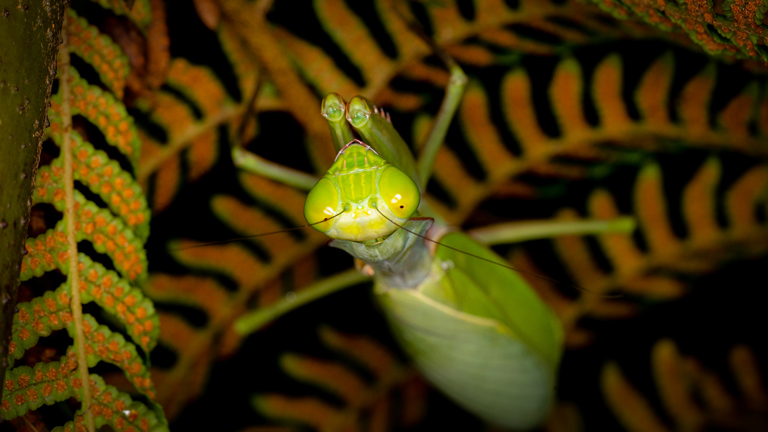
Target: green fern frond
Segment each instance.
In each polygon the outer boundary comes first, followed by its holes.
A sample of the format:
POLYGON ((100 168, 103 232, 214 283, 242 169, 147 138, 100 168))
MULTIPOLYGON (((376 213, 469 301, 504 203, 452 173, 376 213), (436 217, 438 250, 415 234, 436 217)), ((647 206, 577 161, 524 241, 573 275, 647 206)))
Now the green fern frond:
POLYGON ((98 324, 92 316, 85 314, 84 319, 84 324, 86 339, 86 349, 88 365, 92 367, 102 361, 113 364, 121 369, 138 392, 153 400, 156 392, 147 367, 137 351, 135 345, 129 342, 120 334, 112 332, 108 327, 98 324))
MULTIPOLYGON (((83 265, 81 284, 83 304, 94 301, 106 311, 117 317, 124 326, 134 342, 148 352, 156 345, 159 334, 159 319, 150 300, 145 298, 141 290, 131 287, 127 281, 119 277, 115 272, 107 270, 101 264, 92 262, 86 255, 80 253, 80 261, 83 265)), ((67 293, 71 290, 68 282, 53 291, 46 291, 42 297, 38 297, 29 302, 19 304, 19 310, 14 317, 14 324, 11 355, 16 359, 20 359, 25 350, 36 344, 38 336, 47 336, 51 330, 60 329, 72 320, 69 308, 70 298, 67 293)))
MULTIPOLYGON (((10 419, 25 414, 29 409, 34 410, 45 404, 50 404, 70 398, 73 391, 72 386, 75 378, 76 356, 72 352, 59 362, 38 363, 32 368, 25 366, 20 366, 8 371, 4 381, 3 399, 0 406, 2 410, 4 419, 10 419)), ((83 384, 78 380, 78 386, 83 384)))
MULTIPOLYGON (((78 241, 87 240, 92 243, 97 252, 108 254, 121 276, 133 282, 141 282, 146 276, 147 262, 142 240, 136 236, 123 220, 85 199, 82 194, 76 193, 76 202, 80 205, 79 220, 75 222, 78 231, 77 236, 78 241)), ((63 268, 67 258, 67 245, 64 237, 66 220, 62 219, 52 231, 32 239, 27 239, 26 247, 29 254, 22 266, 22 281, 33 276, 40 276, 46 271, 52 270, 60 264, 63 268)), ((63 197, 57 196, 57 192, 64 193, 55 187, 56 176, 51 176, 52 183, 41 181, 36 189, 36 202, 48 202, 60 211, 64 208, 63 197)), ((40 169, 41 178, 46 175, 48 170, 40 169)))
MULTIPOLYGON (((68 347, 61 364, 37 362, 33 367, 19 366, 6 374, 2 417, 9 419, 39 407, 72 398, 91 405, 86 416, 95 418, 96 426, 109 425, 118 431, 130 426, 136 430, 168 430, 162 411, 153 401, 156 391, 145 362, 136 347, 140 346, 146 356, 156 344, 159 334, 159 320, 152 303, 136 286, 147 278, 147 261, 144 246, 149 234, 149 212, 143 192, 133 176, 141 150, 137 129, 120 98, 126 85, 128 62, 118 45, 73 12, 69 12, 65 24, 69 33, 75 33, 73 45, 65 44, 63 49, 73 51, 96 70, 109 92, 88 83, 70 65, 62 65, 68 85, 60 84, 58 93, 52 97, 48 114, 52 124, 44 136, 62 148, 67 135, 71 141, 71 159, 63 152, 38 170, 33 197, 33 204, 49 204, 64 217, 44 232, 28 239, 25 245, 26 254, 21 265, 21 279, 34 287, 37 283, 33 278, 57 271, 68 278, 55 290, 17 305, 12 338, 9 348, 9 360, 18 360, 43 337, 65 328, 73 340, 79 340, 81 322, 85 352, 78 352, 74 345, 68 347), (88 389, 81 384, 87 370, 75 371, 78 358, 90 368, 103 361, 113 364, 122 370, 138 392, 146 396, 153 405, 152 410, 105 384, 99 376, 91 375, 88 389), (62 105, 66 96, 73 115, 79 115, 103 135, 103 143, 119 151, 126 158, 120 161, 111 158, 108 150, 98 150, 80 134, 89 127, 73 131, 71 119, 66 119, 62 105), (79 316, 79 304, 71 305, 78 295, 80 304, 94 301, 124 327, 133 342, 99 323, 90 315, 79 316), (95 258, 79 252, 75 261, 69 261, 73 253, 67 238, 69 221, 74 223, 74 242, 87 240, 102 257, 95 258), (68 182, 78 182, 89 192, 73 190, 74 200, 68 204, 65 198, 68 182), (110 261, 115 271, 105 269, 104 260, 110 261), (77 281, 72 276, 75 262, 77 266, 77 281), (69 180, 64 176, 70 169, 73 173, 69 180), (72 292, 76 281, 79 292, 72 292)), ((75 419, 56 430, 81 430, 84 426, 83 412, 77 412, 75 419)), ((128 12, 122 1, 110 5, 128 12)), ((62 55, 62 61, 66 64, 70 56, 62 55)))
MULTIPOLYGON (((104 201, 112 213, 121 216, 140 238, 146 240, 149 234, 149 210, 142 189, 132 175, 122 169, 117 161, 111 160, 104 151, 96 150, 93 145, 83 140, 78 132, 73 131, 72 136, 77 161, 73 165, 74 177, 104 201)), ((63 168, 61 159, 55 159, 50 166, 51 172, 45 174, 44 181, 58 181, 56 174, 62 172, 63 168)), ((60 144, 61 136, 55 133, 52 138, 56 144, 60 144)))
POLYGON ((107 36, 99 32, 97 28, 87 23, 85 19, 78 16, 74 10, 67 9, 67 25, 72 33, 69 41, 72 53, 78 55, 95 68, 102 82, 118 99, 122 99, 125 86, 130 69, 128 60, 118 45, 107 36))
MULTIPOLYGON (((141 150, 141 143, 133 119, 127 112, 126 107, 112 95, 89 83, 83 79, 73 70, 70 84, 72 89, 71 98, 72 115, 82 115, 102 132, 108 144, 117 149, 128 158, 134 171, 137 167, 141 150)), ((51 127, 48 133, 53 134, 61 133, 61 95, 57 94, 51 97, 51 107, 49 111, 49 118, 51 122, 51 127)))
MULTIPOLYGON (((72 398, 82 402, 82 390, 83 384, 76 372, 76 356, 70 351, 60 362, 37 363, 33 368, 22 366, 15 368, 6 375, 3 398, 0 407, 4 419, 14 418, 23 415, 29 410, 35 410, 44 404, 49 405, 72 398)), ((97 375, 90 375, 90 386, 95 399, 92 408, 96 427, 107 425, 116 430, 126 430, 131 427, 135 430, 159 432, 168 430, 161 420, 141 403, 135 402, 126 394, 119 392, 113 387, 105 384, 102 378, 97 375)), ((79 411, 74 421, 54 429, 60 431, 75 431, 75 423, 80 431, 85 420, 79 411)))

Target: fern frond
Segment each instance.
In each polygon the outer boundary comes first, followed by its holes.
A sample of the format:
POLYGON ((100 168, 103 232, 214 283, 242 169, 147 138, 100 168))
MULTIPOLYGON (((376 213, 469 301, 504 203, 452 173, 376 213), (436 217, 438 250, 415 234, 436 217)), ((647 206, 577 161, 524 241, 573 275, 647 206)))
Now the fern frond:
MULTIPOLYGON (((48 336, 54 331, 66 328, 70 336, 74 338, 73 320, 66 292, 70 289, 59 289, 54 293, 49 292, 27 304, 22 304, 14 320, 14 332, 12 338, 14 351, 9 353, 17 359, 21 357, 26 349, 37 344, 39 337, 48 336)), ((87 360, 89 367, 93 367, 101 361, 111 363, 123 370, 126 376, 139 392, 153 399, 155 391, 147 369, 133 344, 125 340, 122 335, 114 333, 108 328, 98 324, 92 316, 85 314, 83 318, 87 360)))
POLYGON ((730 369, 736 380, 740 395, 734 395, 713 372, 706 369, 694 357, 682 356, 674 342, 668 339, 663 339, 655 343, 652 352, 652 363, 654 378, 666 415, 663 420, 657 411, 629 381, 614 360, 603 367, 601 379, 601 387, 609 405, 624 427, 629 429, 644 430, 698 429, 710 427, 733 429, 747 427, 751 417, 747 413, 764 416, 768 407, 768 392, 760 380, 760 366, 753 351, 746 346, 738 345, 731 348, 729 354, 730 369))
MULTIPOLYGON (((341 408, 317 398, 288 396, 280 394, 256 395, 252 401, 255 408, 264 415, 281 422, 306 425, 319 430, 333 430, 369 428, 377 430, 388 430, 395 426, 391 422, 392 399, 402 393, 402 397, 407 398, 408 388, 422 385, 410 370, 402 366, 380 343, 365 336, 343 334, 324 326, 320 331, 321 339, 326 346, 351 359, 367 370, 370 366, 375 381, 371 385, 358 374, 334 360, 326 360, 295 354, 284 354, 280 359, 281 368, 290 376, 323 389, 339 398, 345 404, 341 408)), ((410 411, 424 400, 411 400, 410 411)))
MULTIPOLYGON (((137 101, 138 109, 146 112, 149 119, 165 133, 164 140, 146 133, 141 135, 144 148, 138 176, 140 183, 147 185, 151 182, 153 186, 152 207, 157 210, 166 208, 184 182, 194 182, 211 169, 218 159, 222 141, 238 140, 237 131, 247 109, 245 102, 237 103, 231 98, 220 81, 209 68, 192 64, 182 59, 174 59, 169 69, 166 85, 178 95, 162 91, 155 94, 150 99, 137 101), (222 137, 222 125, 227 126, 226 131, 222 137), (182 172, 182 165, 187 171, 182 172)), ((243 139, 249 139, 250 135, 246 135, 243 139)))
POLYGON ((130 69, 128 60, 118 45, 107 36, 99 32, 97 28, 87 23, 85 19, 78 16, 74 10, 67 9, 67 25, 71 33, 69 43, 73 54, 78 55, 95 68, 102 82, 118 99, 122 99, 125 86, 130 69))
MULTIPOLYGON (((82 402, 85 410, 76 414, 75 419, 56 430, 83 430, 84 417, 92 430, 94 416, 96 426, 109 425, 116 430, 168 430, 161 408, 154 404, 155 390, 146 365, 136 346, 141 346, 147 355, 159 338, 159 319, 150 300, 135 285, 147 278, 147 262, 144 244, 149 234, 149 212, 143 192, 132 175, 139 161, 140 144, 133 120, 120 100, 126 85, 128 62, 120 47, 98 29, 70 10, 65 24, 69 33, 76 33, 73 45, 63 44, 59 92, 53 96, 48 114, 52 124, 44 135, 61 148, 60 155, 48 154, 53 160, 38 170, 33 197, 34 204, 49 204, 64 217, 46 231, 28 240, 25 245, 26 256, 21 264, 21 279, 34 287, 38 281, 31 279, 49 272, 61 272, 67 279, 57 288, 16 306, 9 360, 19 359, 43 337, 65 328, 76 344, 68 347, 61 364, 37 362, 33 368, 19 366, 6 374, 5 388, 14 387, 14 393, 3 401, 3 418, 8 419, 39 407, 72 398, 82 402), (88 388, 81 382, 88 377, 88 369, 103 361, 121 368, 137 391, 148 398, 156 412, 105 385, 101 377, 92 374, 88 388), (133 342, 99 323, 92 316, 81 313, 81 305, 93 301, 123 325, 133 342), (69 50, 94 67, 107 91, 87 82, 69 64, 69 50), (77 242, 87 240, 101 256, 93 257, 77 252, 77 242), (81 115, 84 122, 72 126, 72 114, 81 115), (107 146, 98 151, 93 142, 107 146), (76 182, 85 188, 74 191, 76 182)), ((130 13, 123 2, 115 2, 111 6, 130 13)), ((35 362, 34 357, 27 356, 27 362, 35 362)))
POLYGON ((51 404, 68 399, 72 395, 74 383, 81 387, 82 382, 76 378, 76 356, 71 352, 59 362, 39 363, 32 368, 25 366, 20 366, 8 371, 5 376, 3 398, 0 408, 4 419, 10 419, 24 414, 29 410, 34 410, 45 404, 51 404))
MULTIPOLYGON (((81 210, 79 214, 80 218, 76 223, 78 241, 87 240, 92 243, 97 252, 106 253, 112 260, 118 273, 132 281, 142 281, 146 276, 147 263, 142 241, 126 225, 121 219, 115 217, 109 212, 88 201, 81 194, 76 193, 76 200, 81 210)), ((22 281, 33 276, 40 276, 46 271, 52 270, 67 258, 67 247, 65 239, 59 233, 65 232, 65 222, 63 218, 52 232, 27 240, 26 247, 29 256, 22 266, 22 281)), ((60 209, 63 205, 63 197, 58 198, 57 194, 60 190, 53 187, 43 189, 36 189, 38 197, 60 209)))
POLYGON ((156 300, 166 302, 172 301, 184 305, 203 309, 212 320, 217 321, 225 318, 221 305, 226 303, 230 295, 224 287, 212 278, 189 275, 178 276, 158 273, 151 275, 146 285, 146 293, 156 300))
POLYGON ((258 96, 258 107, 268 109, 279 103, 279 99, 276 94, 269 95, 263 89, 271 87, 265 83, 270 79, 259 73, 259 67, 257 58, 252 51, 250 51, 242 39, 231 26, 222 25, 217 28, 218 38, 224 53, 231 64, 235 74, 240 92, 244 99, 247 99, 249 95, 253 95, 256 89, 257 83, 257 79, 262 82, 262 90, 258 96), (267 101, 267 96, 270 96, 271 101, 267 101))
MULTIPOLYGON (((22 415, 30 410, 35 410, 44 404, 49 405, 72 398, 81 401, 83 384, 76 372, 76 356, 70 351, 60 362, 38 363, 34 367, 20 366, 10 371, 6 376, 4 387, 6 391, 0 404, 0 411, 5 419, 14 418, 22 415)), ((157 417, 154 412, 150 411, 142 404, 134 401, 126 394, 118 392, 114 387, 105 384, 102 378, 97 375, 90 375, 90 385, 93 396, 92 410, 94 415, 94 421, 97 427, 108 425, 115 430, 127 430, 160 432, 169 430, 157 417)), ((75 431, 75 423, 78 431, 83 427, 84 419, 80 411, 74 421, 54 429, 60 431, 75 431)))
POLYGON ((668 151, 680 145, 705 149, 718 149, 764 157, 768 152, 765 141, 768 124, 760 113, 765 102, 766 94, 747 94, 747 90, 756 88, 758 84, 752 83, 725 104, 714 105, 713 96, 717 89, 712 73, 717 67, 712 63, 687 80, 678 94, 670 85, 677 75, 672 54, 666 52, 650 64, 633 90, 639 118, 634 120, 629 114, 634 101, 627 100, 622 59, 617 55, 606 54, 596 65, 591 76, 586 76, 578 57, 565 56, 554 66, 552 79, 542 90, 526 68, 515 68, 505 74, 500 83, 500 106, 494 106, 487 92, 496 90, 492 85, 470 82, 457 115, 464 138, 469 145, 478 166, 474 172, 467 168, 466 155, 459 156, 449 145, 438 152, 434 179, 448 194, 449 201, 430 198, 430 203, 455 224, 461 221, 484 199, 515 177, 526 174, 575 180, 592 177, 593 173, 583 164, 613 163, 634 158, 636 151, 653 152, 668 151), (556 122, 556 131, 542 127, 540 116, 542 99, 535 99, 534 92, 547 93, 546 109, 551 111, 556 122), (589 122, 583 98, 589 98, 598 115, 597 124, 589 122), (505 125, 491 120, 495 109, 500 109, 504 115, 505 125), (506 135, 516 140, 517 147, 504 144, 506 135), (670 105, 677 110, 676 121, 669 109, 670 105), (720 119, 716 124, 710 121, 710 117, 720 119), (577 165, 562 163, 573 160, 577 165))
POLYGON ((84 327, 86 339, 86 351, 89 367, 93 367, 101 361, 113 364, 121 369, 129 380, 140 393, 146 395, 151 401, 155 396, 155 389, 150 376, 148 368, 145 366, 134 345, 126 340, 122 335, 112 332, 107 326, 99 325, 91 315, 84 315, 84 327))
MULTIPOLYGON (((318 274, 314 257, 300 259, 303 244, 299 243, 280 263, 265 263, 241 244, 220 245, 173 251, 174 256, 183 263, 195 269, 196 275, 183 276, 155 273, 148 279, 147 294, 164 303, 178 305, 201 312, 205 315, 204 324, 192 323, 175 313, 160 312, 160 343, 176 355, 176 361, 170 368, 153 368, 153 375, 158 391, 157 399, 171 418, 192 399, 202 394, 208 381, 210 369, 215 359, 232 355, 240 345, 243 336, 233 330, 234 321, 246 312, 254 303, 259 307, 265 307, 283 298, 287 291, 299 291, 312 282, 318 274), (282 281, 288 278, 293 279, 293 284, 287 288, 282 281), (234 282, 236 289, 229 287, 234 282), (289 269, 286 263, 293 263, 289 269)), ((182 247, 196 244, 185 240, 175 244, 182 247)))
MULTIPOLYGON (((101 264, 92 262, 86 255, 80 254, 79 258, 82 267, 80 284, 83 304, 94 301, 106 311, 117 317, 124 326, 134 342, 148 352, 156 345, 159 334, 159 319, 150 300, 145 298, 141 290, 131 287, 127 281, 119 277, 115 272, 107 270, 101 264)), ((25 350, 35 345, 39 336, 47 336, 53 330, 64 328, 72 319, 69 308, 71 287, 66 283, 53 291, 46 291, 43 296, 18 305, 19 310, 14 317, 14 327, 12 341, 14 350, 9 353, 16 359, 20 359, 25 350)))
MULTIPOLYGON (((275 34, 305 78, 320 95, 335 92, 345 95, 363 94, 381 104, 405 111, 421 108, 427 100, 423 95, 390 87, 389 82, 399 76, 443 87, 447 84, 447 73, 424 59, 431 54, 427 47, 409 28, 392 3, 380 0, 375 6, 375 12, 387 32, 387 49, 383 49, 383 43, 372 36, 369 23, 342 1, 326 1, 313 4, 322 26, 336 45, 330 49, 300 35, 286 13, 274 12, 275 34), (328 56, 331 49, 344 55, 343 62, 352 65, 344 67, 336 56, 328 56)), ((421 24, 431 30, 436 43, 458 61, 474 66, 486 66, 515 62, 520 54, 500 54, 500 52, 554 55, 562 52, 564 47, 594 43, 596 35, 606 38, 622 38, 630 34, 640 37, 651 32, 638 28, 618 29, 605 24, 602 14, 590 7, 572 3, 524 1, 511 5, 495 1, 473 2, 474 17, 464 17, 457 2, 434 3, 419 8, 424 14, 421 24)), ((273 9, 282 9, 277 4, 273 9)))
MULTIPOLYGON (((89 83, 80 77, 73 69, 70 85, 72 89, 71 98, 72 115, 82 115, 102 132, 108 144, 117 149, 127 157, 135 172, 139 159, 141 145, 133 119, 127 112, 125 106, 112 95, 89 83)), ((51 107, 49 111, 51 126, 49 133, 56 134, 61 132, 61 95, 57 94, 51 97, 51 107)))
POLYGON ((95 0, 99 5, 114 12, 115 14, 127 17, 141 28, 141 29, 146 31, 152 20, 152 9, 150 4, 150 0, 134 0, 129 8, 127 1, 119 0, 95 0))
POLYGON ((673 3, 653 3, 640 0, 624 0, 613 2, 598 0, 592 2, 619 19, 633 19, 643 21, 667 32, 682 30, 697 44, 707 52, 714 55, 732 55, 737 57, 768 61, 768 51, 765 46, 766 26, 763 21, 767 7, 761 0, 743 1, 726 1, 721 4, 684 1, 673 3))
MULTIPOLYGON (((146 240, 149 234, 149 210, 142 190, 137 181, 127 172, 122 169, 117 161, 111 160, 104 151, 96 150, 93 145, 83 140, 79 133, 73 131, 72 135, 74 151, 77 161, 73 163, 73 171, 75 178, 97 195, 105 202, 113 214, 120 215, 136 233, 141 238, 146 240)), ((45 171, 41 179, 46 187, 59 181, 63 162, 59 159, 55 159, 50 166, 50 171, 45 171)), ((51 136, 55 143, 60 144, 60 135, 56 134, 51 136)), ((43 193, 41 188, 38 193, 43 193)))
MULTIPOLYGON (((619 289, 633 297, 657 301, 678 298, 687 292, 688 282, 682 275, 698 275, 713 271, 726 261, 765 253, 768 226, 755 217, 759 207, 764 206, 768 191, 768 168, 758 164, 746 171, 723 191, 719 178, 722 165, 718 159, 708 158, 683 188, 680 212, 685 222, 686 236, 682 237, 672 228, 671 213, 676 209, 669 209, 664 191, 671 189, 663 183, 662 170, 658 164, 650 163, 640 169, 635 180, 633 209, 644 243, 640 244, 636 235, 619 233, 598 235, 599 252, 589 246, 586 239, 573 236, 555 238, 553 243, 562 263, 579 286, 588 287, 590 291, 575 303, 562 299, 568 306, 563 305, 558 312, 570 324, 584 315, 616 318, 633 316, 637 310, 626 302, 598 298, 594 294, 619 289), (718 219, 718 209, 724 201, 729 219, 724 227, 718 219), (732 198, 723 201, 722 197, 740 196, 738 201, 732 198), (611 269, 599 263, 604 257, 611 269)), ((607 190, 600 188, 590 192, 587 203, 589 216, 598 219, 612 219, 621 215, 617 202, 619 198, 607 190)), ((557 215, 564 220, 577 219, 579 214, 570 209, 562 209, 557 215)), ((583 335, 575 339, 569 338, 570 343, 575 343, 577 339, 583 341, 583 335)))
POLYGON ((386 348, 376 341, 366 337, 359 335, 341 333, 327 326, 322 326, 319 330, 319 336, 324 345, 333 350, 347 355, 359 365, 372 373, 377 380, 384 382, 392 378, 391 371, 397 368, 398 360, 386 348))

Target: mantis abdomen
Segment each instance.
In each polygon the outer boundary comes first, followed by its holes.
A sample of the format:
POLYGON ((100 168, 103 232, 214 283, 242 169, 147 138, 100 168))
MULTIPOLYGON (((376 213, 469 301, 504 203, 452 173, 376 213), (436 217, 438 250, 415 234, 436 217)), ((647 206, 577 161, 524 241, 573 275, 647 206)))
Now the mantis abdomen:
MULTIPOLYGON (((547 417, 554 394, 557 366, 559 362, 562 339, 562 329, 557 319, 520 277, 509 270, 475 261, 465 262, 465 256, 438 245, 431 275, 417 289, 397 289, 387 286, 383 280, 377 280, 377 293, 399 341, 429 380, 463 407, 500 426, 524 429, 537 426, 547 417)), ((502 261, 492 252, 461 233, 451 233, 441 239, 441 243, 460 248, 485 257, 502 261)))

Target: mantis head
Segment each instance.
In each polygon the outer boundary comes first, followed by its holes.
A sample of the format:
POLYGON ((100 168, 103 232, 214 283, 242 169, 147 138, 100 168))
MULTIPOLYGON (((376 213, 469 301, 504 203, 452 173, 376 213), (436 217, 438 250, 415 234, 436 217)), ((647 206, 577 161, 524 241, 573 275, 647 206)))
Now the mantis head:
POLYGON ((420 192, 415 182, 401 170, 384 160, 369 146, 358 140, 353 140, 341 149, 334 163, 325 175, 309 192, 304 209, 305 218, 309 224, 327 219, 325 222, 312 225, 316 229, 335 239, 363 242, 388 236, 399 228, 390 221, 403 225, 416 211, 420 202, 420 192))

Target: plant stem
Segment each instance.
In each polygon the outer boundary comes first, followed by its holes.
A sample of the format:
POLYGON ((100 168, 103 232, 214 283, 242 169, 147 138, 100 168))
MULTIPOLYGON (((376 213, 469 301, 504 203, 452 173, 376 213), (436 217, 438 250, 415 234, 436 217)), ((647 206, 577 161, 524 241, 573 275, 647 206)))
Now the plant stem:
POLYGON ((345 288, 367 281, 371 277, 361 274, 356 269, 351 269, 319 281, 313 284, 292 296, 287 295, 284 299, 268 307, 256 310, 239 318, 235 324, 235 331, 242 336, 255 332, 278 317, 305 304, 345 288))
POLYGON ((612 233, 630 233, 635 229, 636 225, 635 219, 630 216, 624 216, 608 220, 593 220, 588 219, 572 221, 545 220, 504 223, 468 231, 470 235, 478 241, 487 245, 511 243, 569 235, 607 234, 612 233))
POLYGON ((60 59, 59 66, 61 72, 59 76, 62 98, 62 121, 63 125, 62 140, 62 154, 64 158, 64 178, 65 200, 66 204, 65 215, 67 222, 67 235, 69 262, 69 278, 71 289, 71 305, 75 326, 75 341, 78 360, 78 368, 83 388, 83 397, 82 406, 89 432, 95 432, 95 428, 91 409, 91 399, 89 373, 86 359, 82 312, 82 308, 79 285, 77 241, 75 235, 75 222, 77 215, 75 209, 73 169, 73 150, 71 134, 72 126, 70 87, 69 78, 70 58, 68 46, 68 34, 66 25, 62 25, 62 32, 63 43, 59 51, 60 59))

